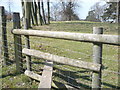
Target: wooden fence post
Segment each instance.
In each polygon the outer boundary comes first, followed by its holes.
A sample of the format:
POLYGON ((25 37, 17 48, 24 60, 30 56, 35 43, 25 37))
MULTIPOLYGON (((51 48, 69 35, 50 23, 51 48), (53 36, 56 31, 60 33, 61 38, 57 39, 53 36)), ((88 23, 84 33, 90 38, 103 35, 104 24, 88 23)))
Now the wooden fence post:
MULTIPOLYGON (((92 43, 94 44, 93 49, 93 62, 99 64, 101 64, 102 67, 102 44, 100 43, 92 43)), ((101 74, 102 76, 101 68, 99 72, 93 72, 92 79, 92 88, 94 89, 97 88, 95 89, 100 89, 101 87, 101 74)), ((103 34, 103 28, 97 27, 93 27, 93 34, 103 34)))
MULTIPOLYGON (((120 0, 117 2, 117 12, 116 10, 117 14, 117 18, 115 19, 117 19, 118 27, 118 35, 120 35, 120 0)), ((119 76, 120 70, 120 47, 118 47, 118 84, 117 89, 120 89, 120 74, 119 76)), ((118 41, 120 44, 120 37, 118 37, 118 41)))
POLYGON ((6 19, 5 10, 3 6, 1 6, 0 9, 0 24, 1 22, 0 26, 1 32, 2 36, 1 34, 2 38, 2 45, 3 49, 4 59, 3 64, 6 65, 9 59, 8 48, 7 41, 7 37, 6 24, 6 19))
MULTIPOLYGON (((21 35, 15 35, 14 33, 14 39, 15 51, 15 55, 16 65, 16 69, 17 73, 19 73, 23 72, 23 68, 22 59, 22 46, 21 35)), ((20 14, 18 13, 13 13, 13 28, 16 29, 20 29, 20 14)))
MULTIPOLYGON (((26 60, 27 66, 27 70, 31 71, 32 70, 31 67, 31 56, 27 55, 26 56, 26 60)), ((30 43, 29 36, 25 35, 26 39, 26 40, 25 44, 26 48, 30 49, 30 43)), ((27 29, 29 28, 28 21, 28 19, 26 17, 24 23, 25 21, 25 25, 24 28, 27 29)))
MULTIPOLYGON (((118 28, 118 35, 120 35, 120 0, 117 2, 117 16, 118 28)), ((119 74, 120 72, 120 47, 118 47, 118 72, 119 74)), ((120 75, 118 74, 118 85, 117 89, 120 89, 120 75)), ((120 37, 118 37, 118 41, 120 44, 120 37)))
MULTIPOLYGON (((1 56, 2 48, 2 20, 1 15, 2 17, 1 13, 2 15, 2 7, 0 7, 0 76, 2 76, 2 62, 1 64, 2 60, 2 54, 1 56)), ((2 82, 0 82, 0 89, 2 89, 2 82)))

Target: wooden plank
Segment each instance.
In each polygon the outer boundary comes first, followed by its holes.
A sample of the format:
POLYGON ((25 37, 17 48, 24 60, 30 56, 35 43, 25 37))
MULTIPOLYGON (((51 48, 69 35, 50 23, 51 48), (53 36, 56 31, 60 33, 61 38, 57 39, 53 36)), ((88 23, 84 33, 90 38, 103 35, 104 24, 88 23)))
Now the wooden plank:
POLYGON ((46 63, 44 67, 41 79, 40 83, 38 87, 39 88, 46 88, 50 89, 52 85, 52 78, 53 66, 53 62, 51 61, 46 61, 46 63))
MULTIPOLYGON (((42 76, 33 72, 33 71, 26 70, 24 73, 26 75, 31 78, 36 80, 40 82, 42 76)), ((58 87, 63 88, 69 88, 67 87, 71 88, 75 88, 66 84, 64 84, 54 81, 52 81, 52 87, 56 88, 60 88, 58 87), (56 86, 56 84, 57 84, 57 85, 56 86)))
POLYGON ((40 81, 41 77, 41 75, 40 75, 28 70, 27 70, 23 73, 28 76, 29 76, 29 77, 34 79, 40 81))
POLYGON ((120 35, 104 35, 106 34, 102 35, 91 34, 79 33, 64 32, 51 31, 47 31, 33 30, 26 30, 22 29, 24 30, 20 29, 18 30, 14 29, 12 32, 15 34, 27 35, 34 36, 42 37, 53 38, 61 39, 70 40, 76 41, 89 42, 93 43, 94 42, 106 44, 115 45, 119 45, 120 46, 119 40, 118 39, 120 36, 120 35))
POLYGON ((68 58, 55 55, 47 53, 43 53, 43 52, 37 50, 29 49, 24 48, 22 51, 22 53, 23 53, 27 55, 33 56, 44 59, 49 60, 60 63, 69 65, 82 68, 91 70, 95 71, 99 71, 101 66, 100 64, 97 64, 89 62, 82 61, 74 59, 72 59, 68 58))

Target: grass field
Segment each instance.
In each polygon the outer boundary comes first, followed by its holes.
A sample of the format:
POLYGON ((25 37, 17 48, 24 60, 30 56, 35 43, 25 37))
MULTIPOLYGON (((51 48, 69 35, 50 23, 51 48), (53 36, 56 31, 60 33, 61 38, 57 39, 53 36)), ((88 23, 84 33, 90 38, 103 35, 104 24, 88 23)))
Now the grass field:
MULTIPOLYGON (((92 52, 93 44, 91 43, 78 42, 65 40, 55 39, 35 37, 30 37, 31 47, 33 49, 40 50, 44 52, 49 52, 49 53, 74 59, 83 60, 83 61, 92 62, 92 52)), ((14 52, 13 35, 11 34, 10 29, 12 29, 12 24, 10 23, 8 23, 8 29, 7 27, 8 35, 8 41, 10 57, 12 63, 6 67, 3 66, 2 71, 2 77, 0 80, 2 80, 2 87, 5 88, 37 88, 39 83, 39 82, 36 81, 29 78, 23 74, 19 74, 15 73, 15 71, 14 52)), ((33 29, 45 30, 50 31, 60 31, 71 32, 88 33, 92 33, 92 28, 95 27, 103 27, 104 29, 104 34, 106 34, 117 35, 118 33, 116 24, 104 23, 95 22, 81 21, 74 21, 68 22, 70 21, 63 22, 57 21, 59 22, 53 22, 49 25, 38 26, 34 26, 33 29)), ((77 68, 65 65, 60 64, 58 63, 54 63, 53 80, 57 82, 65 83, 71 85, 75 87, 78 87, 91 88, 91 78, 92 72, 88 70, 77 68)), ((118 73, 117 75, 118 67, 118 48, 117 46, 107 45, 103 45, 103 66, 102 83, 102 87, 105 88, 116 88, 118 80, 118 73)), ((32 66, 34 72, 41 74, 41 69, 43 68, 44 60, 32 57, 32 62, 34 63, 32 66)), ((26 67, 24 54, 23 56, 24 70, 26 67)), ((25 41, 23 36, 23 48, 24 46, 24 41, 25 41)))

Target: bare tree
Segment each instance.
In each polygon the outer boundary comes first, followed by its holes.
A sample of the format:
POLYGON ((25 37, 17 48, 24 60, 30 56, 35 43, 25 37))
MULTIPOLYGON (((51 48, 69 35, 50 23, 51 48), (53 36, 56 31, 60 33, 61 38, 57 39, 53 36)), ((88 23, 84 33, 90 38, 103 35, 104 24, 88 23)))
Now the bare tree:
POLYGON ((102 17, 100 17, 104 14, 104 10, 107 6, 107 4, 103 5, 102 6, 100 2, 95 3, 91 8, 91 11, 94 11, 95 17, 95 18, 100 20, 101 21, 102 21, 102 17))
POLYGON ((50 11, 51 16, 51 20, 57 21, 60 20, 60 15, 61 17, 60 13, 61 15, 60 10, 61 12, 60 7, 60 3, 58 2, 56 3, 51 3, 51 5, 52 5, 50 9, 51 9, 51 13, 50 11))
POLYGON ((77 0, 63 0, 65 1, 61 0, 60 0, 61 2, 61 9, 62 7, 61 12, 63 19, 64 20, 68 20, 69 21, 79 19, 79 18, 76 13, 75 11, 77 7, 78 9, 79 6, 77 2, 77 0))

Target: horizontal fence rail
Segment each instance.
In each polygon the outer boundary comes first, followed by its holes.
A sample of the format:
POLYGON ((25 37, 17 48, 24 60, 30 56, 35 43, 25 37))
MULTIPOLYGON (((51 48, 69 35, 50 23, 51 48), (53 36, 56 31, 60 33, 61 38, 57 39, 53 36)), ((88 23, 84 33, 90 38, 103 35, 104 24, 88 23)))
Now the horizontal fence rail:
POLYGON ((27 55, 36 57, 49 60, 52 61, 64 64, 73 66, 82 68, 91 70, 96 71, 100 72, 99 71, 101 66, 100 64, 97 64, 89 62, 82 61, 74 59, 72 59, 68 58, 55 55, 47 53, 46 53, 36 50, 24 48, 22 51, 22 53, 27 55))
POLYGON ((32 30, 17 29, 15 29, 11 32, 14 34, 26 35, 33 36, 43 37, 54 38, 60 39, 71 40, 76 41, 89 42, 94 43, 92 42, 107 44, 120 46, 119 39, 120 35, 107 35, 103 34, 105 35, 92 34, 78 33, 64 32, 49 31, 32 30))

